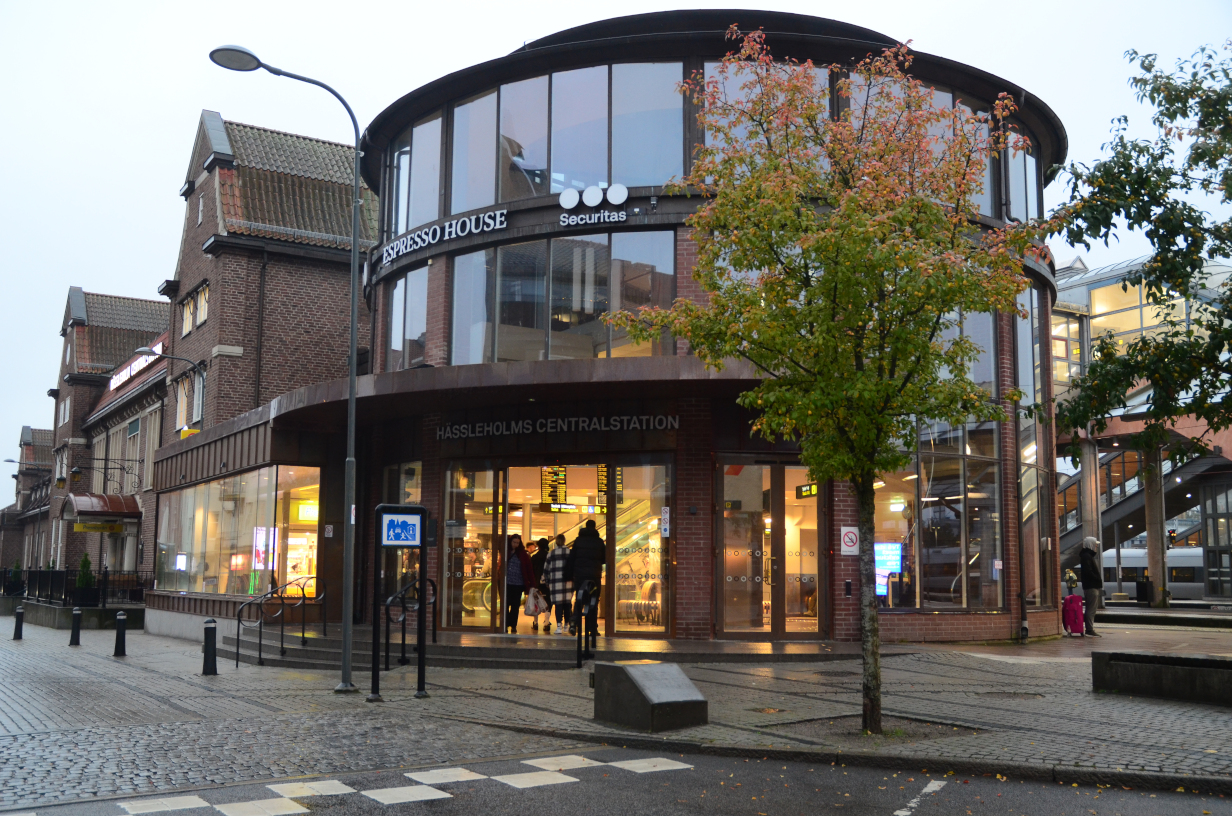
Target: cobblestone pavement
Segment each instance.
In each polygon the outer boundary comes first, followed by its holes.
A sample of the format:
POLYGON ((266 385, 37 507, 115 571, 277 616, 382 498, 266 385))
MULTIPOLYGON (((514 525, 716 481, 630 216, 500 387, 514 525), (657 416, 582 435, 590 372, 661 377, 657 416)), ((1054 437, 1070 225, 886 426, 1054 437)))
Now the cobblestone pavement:
MULTIPOLYGON (((84 631, 82 648, 67 647, 67 633, 28 625, 24 642, 0 641, 0 810, 96 797, 157 792, 279 778, 470 761, 576 747, 597 740, 618 746, 636 735, 591 721, 593 695, 585 671, 526 671, 429 668, 430 699, 414 700, 414 667, 382 675, 385 704, 365 704, 362 695, 334 695, 335 674, 222 663, 219 677, 202 677, 199 647, 183 641, 130 632, 127 659, 112 658, 112 633, 84 631)), ((1054 642, 1028 647, 923 648, 915 654, 884 657, 884 705, 887 715, 947 724, 952 736, 916 740, 834 739, 791 724, 859 715, 859 662, 853 659, 812 664, 686 666, 686 670, 709 700, 711 725, 671 733, 672 742, 705 750, 798 752, 864 754, 911 764, 983 761, 1014 767, 1119 770, 1232 778, 1232 708, 1093 694, 1090 690, 1089 644, 1054 642)), ((1232 633, 1203 633, 1202 652, 1232 653, 1232 633)), ((1120 627, 1096 647, 1133 648, 1134 630, 1120 627)), ((1165 637, 1183 646, 1192 633, 1144 633, 1136 637, 1146 646, 1165 637)))

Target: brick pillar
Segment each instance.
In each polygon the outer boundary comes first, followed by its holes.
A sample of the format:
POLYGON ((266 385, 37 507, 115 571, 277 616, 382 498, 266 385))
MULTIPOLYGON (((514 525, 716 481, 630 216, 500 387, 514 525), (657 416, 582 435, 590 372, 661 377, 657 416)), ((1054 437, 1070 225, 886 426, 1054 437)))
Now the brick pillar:
MULTIPOLYGON (((676 297, 685 299, 701 304, 708 303, 708 296, 699 283, 694 279, 693 274, 697 259, 697 246, 692 237, 692 229, 688 227, 678 227, 676 235, 676 268, 675 272, 676 288, 676 297)), ((676 342, 676 355, 681 356, 689 355, 689 345, 687 340, 678 338, 676 342)))
POLYGON ((435 366, 449 365, 451 316, 452 308, 451 265, 444 256, 430 259, 428 272, 425 363, 435 366))
POLYGON ((858 525, 858 510, 856 498, 848 482, 844 481, 830 482, 827 489, 832 491, 832 504, 830 540, 836 543, 832 548, 830 595, 832 599, 833 619, 833 629, 831 636, 834 640, 855 641, 860 640, 860 621, 859 598, 860 592, 859 557, 841 555, 841 527, 858 525), (850 597, 845 596, 845 581, 851 581, 852 593, 850 597))
POLYGON ((677 434, 673 542, 674 564, 673 625, 675 637, 681 639, 711 639, 714 633, 714 546, 713 536, 714 514, 713 482, 715 469, 710 404, 707 399, 685 399, 678 402, 680 429, 677 434))
MULTIPOLYGON (((427 551, 427 575, 437 583, 438 592, 443 591, 443 577, 440 572, 440 553, 447 543, 445 537, 445 513, 443 475, 444 462, 440 460, 440 444, 436 437, 436 430, 442 421, 439 413, 423 416, 421 424, 420 458, 422 465, 421 483, 422 487, 421 502, 437 523, 437 545, 427 551)), ((441 601, 438 593, 438 622, 443 620, 443 609, 439 608, 441 601)), ((431 292, 431 278, 429 284, 431 292)))
MULTIPOLYGON (((1017 447, 1016 424, 1014 420, 1014 404, 1002 398, 1000 403, 1011 421, 1001 423, 999 453, 1001 460, 1001 515, 1004 604, 1009 613, 1008 631, 1003 634, 1008 638, 1017 637, 1022 621, 1020 554, 1020 507, 1018 491, 1017 447)), ((1004 395, 1015 387, 1016 375, 1014 347, 1017 316, 1011 313, 997 314, 997 375, 1000 394, 1004 395)))

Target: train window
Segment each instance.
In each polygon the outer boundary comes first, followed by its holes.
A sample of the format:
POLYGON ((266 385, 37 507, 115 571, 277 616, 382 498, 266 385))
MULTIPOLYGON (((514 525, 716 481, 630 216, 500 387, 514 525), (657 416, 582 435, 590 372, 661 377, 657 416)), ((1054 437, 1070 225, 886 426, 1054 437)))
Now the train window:
POLYGON ((1127 567, 1123 566, 1121 569, 1122 577, 1122 582, 1130 582, 1139 580, 1139 567, 1127 567))
POLYGON ((1197 580, 1194 567, 1171 567, 1169 571, 1170 572, 1169 579, 1169 583, 1195 583, 1197 580))
POLYGON ((1105 583, 1116 581, 1116 572, 1115 567, 1103 567, 1103 579, 1105 583))

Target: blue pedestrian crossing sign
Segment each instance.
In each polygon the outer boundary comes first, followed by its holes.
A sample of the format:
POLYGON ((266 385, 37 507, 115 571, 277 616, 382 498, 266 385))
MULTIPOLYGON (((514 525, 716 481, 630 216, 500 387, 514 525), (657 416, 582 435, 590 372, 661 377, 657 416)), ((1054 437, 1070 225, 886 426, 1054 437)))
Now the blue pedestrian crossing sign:
POLYGON ((378 531, 378 543, 381 547, 398 548, 416 548, 430 544, 426 508, 418 505, 382 505, 377 508, 378 531))

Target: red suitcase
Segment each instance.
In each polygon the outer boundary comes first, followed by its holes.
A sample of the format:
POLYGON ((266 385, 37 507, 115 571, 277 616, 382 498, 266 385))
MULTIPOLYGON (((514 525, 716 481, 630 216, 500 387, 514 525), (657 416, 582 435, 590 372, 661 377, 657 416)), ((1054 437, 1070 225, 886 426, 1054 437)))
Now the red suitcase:
POLYGON ((1082 635, 1084 631, 1084 605, 1083 598, 1076 594, 1070 594, 1063 599, 1062 612, 1063 626, 1066 632, 1072 635, 1082 635))

